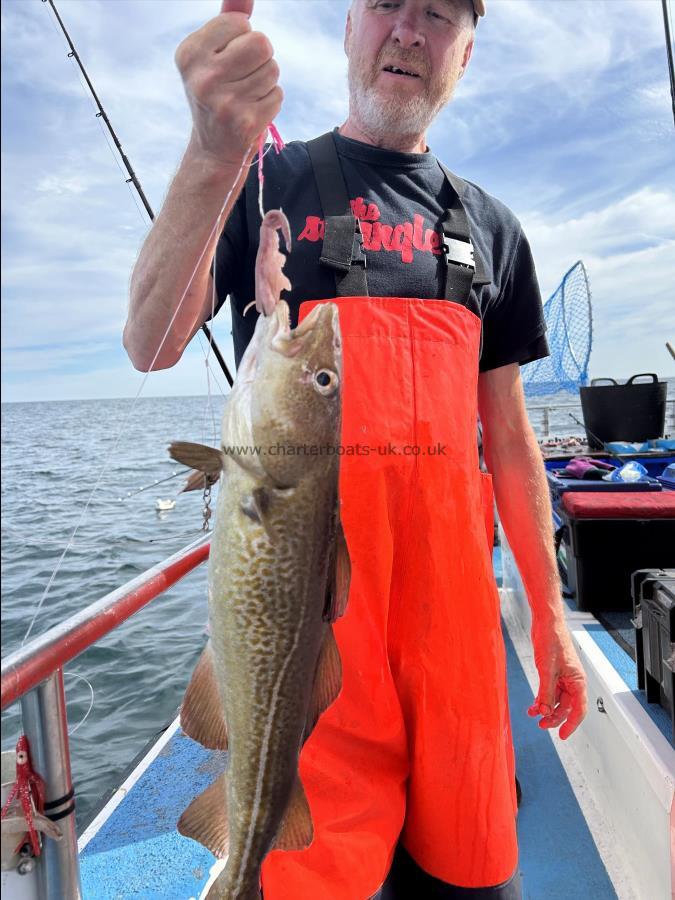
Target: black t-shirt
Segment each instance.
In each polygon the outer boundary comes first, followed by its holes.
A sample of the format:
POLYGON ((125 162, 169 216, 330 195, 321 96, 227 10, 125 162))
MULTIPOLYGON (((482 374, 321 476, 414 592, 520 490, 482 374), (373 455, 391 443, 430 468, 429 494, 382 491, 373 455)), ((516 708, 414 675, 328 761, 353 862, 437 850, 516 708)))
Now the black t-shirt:
MULTIPOLYGON (((361 220, 369 295, 420 298, 443 298, 446 268, 442 253, 442 225, 452 190, 432 152, 417 154, 385 150, 344 137, 333 131, 354 215, 361 220)), ((473 285, 471 308, 480 309, 483 325, 481 372, 515 362, 523 364, 548 355, 541 298, 530 248, 519 222, 507 207, 474 184, 460 179, 463 189, 461 197, 468 219, 475 254, 489 283, 473 285)), ((335 297, 334 274, 319 263, 323 230, 323 214, 305 142, 290 142, 280 154, 268 150, 264 160, 264 209, 282 208, 291 225, 292 245, 284 270, 294 288, 289 301, 292 323, 295 327, 300 301, 335 297)), ((257 174, 254 166, 218 242, 214 268, 219 309, 228 294, 231 298, 234 347, 237 367, 255 327, 256 313, 253 308, 243 317, 243 310, 254 298, 254 273, 260 218, 257 208, 257 174)))

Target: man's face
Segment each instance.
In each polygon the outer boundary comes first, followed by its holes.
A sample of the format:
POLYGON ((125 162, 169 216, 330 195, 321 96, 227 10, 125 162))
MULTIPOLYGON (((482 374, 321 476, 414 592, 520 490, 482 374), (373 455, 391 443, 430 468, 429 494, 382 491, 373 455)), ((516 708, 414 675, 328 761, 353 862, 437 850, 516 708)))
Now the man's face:
POLYGON ((349 61, 348 70, 351 109, 363 126, 376 136, 410 135, 423 133, 441 108, 450 100, 457 82, 468 62, 473 44, 473 9, 471 0, 355 0, 347 21, 345 48, 349 61), (410 74, 396 73, 396 68, 410 74))

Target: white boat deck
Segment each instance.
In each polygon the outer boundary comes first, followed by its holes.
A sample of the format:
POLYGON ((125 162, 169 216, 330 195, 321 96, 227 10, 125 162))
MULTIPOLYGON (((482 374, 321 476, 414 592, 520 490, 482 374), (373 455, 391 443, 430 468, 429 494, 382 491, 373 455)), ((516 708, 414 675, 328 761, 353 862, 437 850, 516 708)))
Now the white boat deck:
MULTIPOLYGON (((670 845, 675 759, 668 716, 658 707, 644 703, 637 694, 633 661, 590 615, 570 612, 570 624, 589 676, 589 717, 567 743, 539 728, 527 714, 537 682, 527 631, 527 611, 507 554, 503 594, 503 625, 508 658, 511 714, 518 775, 524 793, 518 819, 523 896, 529 900, 668 900, 671 896, 672 849, 670 845), (604 712, 599 711, 597 698, 602 697, 604 712)), ((149 900, 184 900, 200 898, 216 860, 206 849, 176 833, 176 820, 193 797, 207 786, 225 766, 225 755, 205 750, 182 734, 176 719, 80 837, 83 897, 104 900, 139 897, 149 900)))

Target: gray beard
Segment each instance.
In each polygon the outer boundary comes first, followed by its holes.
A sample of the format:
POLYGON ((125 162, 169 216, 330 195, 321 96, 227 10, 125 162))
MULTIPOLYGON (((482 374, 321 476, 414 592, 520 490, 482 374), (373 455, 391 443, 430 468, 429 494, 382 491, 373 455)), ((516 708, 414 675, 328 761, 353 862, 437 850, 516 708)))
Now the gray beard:
POLYGON ((350 113, 371 137, 378 140, 387 141, 398 138, 407 138, 424 134, 436 115, 445 103, 431 104, 426 97, 395 97, 385 98, 374 88, 355 83, 355 79, 349 77, 350 99, 350 113))

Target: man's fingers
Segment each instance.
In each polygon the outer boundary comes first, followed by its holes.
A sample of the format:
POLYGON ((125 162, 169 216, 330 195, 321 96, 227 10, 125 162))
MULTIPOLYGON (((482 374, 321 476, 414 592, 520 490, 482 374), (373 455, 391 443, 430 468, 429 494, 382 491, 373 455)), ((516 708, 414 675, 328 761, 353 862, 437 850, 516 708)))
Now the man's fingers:
POLYGON ((250 17, 252 13, 254 2, 254 0, 222 0, 220 13, 236 12, 240 12, 250 17))
POLYGON ((528 713, 530 716, 545 715, 549 715, 552 711, 552 706, 542 703, 537 699, 532 706, 528 708, 528 713))
POLYGON ((272 122, 276 117, 280 111, 283 100, 283 92, 281 86, 277 85, 266 95, 255 103, 256 114, 267 123, 272 122))
POLYGON ((196 65, 201 65, 210 54, 220 54, 236 39, 247 34, 251 31, 250 19, 238 13, 222 20, 217 18, 211 20, 183 40, 176 51, 175 57, 177 66, 183 74, 196 65))
POLYGON ((248 32, 234 38, 225 49, 225 54, 219 58, 219 64, 227 67, 226 70, 228 82, 235 82, 249 77, 273 57, 273 48, 268 38, 260 32, 248 32))
POLYGON ((567 719, 560 729, 559 733, 559 737, 563 740, 567 739, 577 728, 585 716, 585 710, 579 709, 575 709, 567 719))
POLYGON ((279 76, 279 68, 274 59, 269 60, 241 84, 242 90, 239 96, 243 98, 247 98, 254 102, 263 98, 277 85, 279 76))
POLYGON ((572 703, 570 699, 565 702, 561 702, 551 714, 543 716, 539 723, 539 727, 548 729, 558 727, 562 722, 566 720, 572 711, 572 703))
POLYGON ((559 692, 560 702, 549 714, 543 716, 539 723, 539 727, 549 729, 560 727, 559 736, 563 741, 574 732, 585 717, 587 710, 586 697, 583 684, 570 679, 567 684, 566 688, 559 692))

